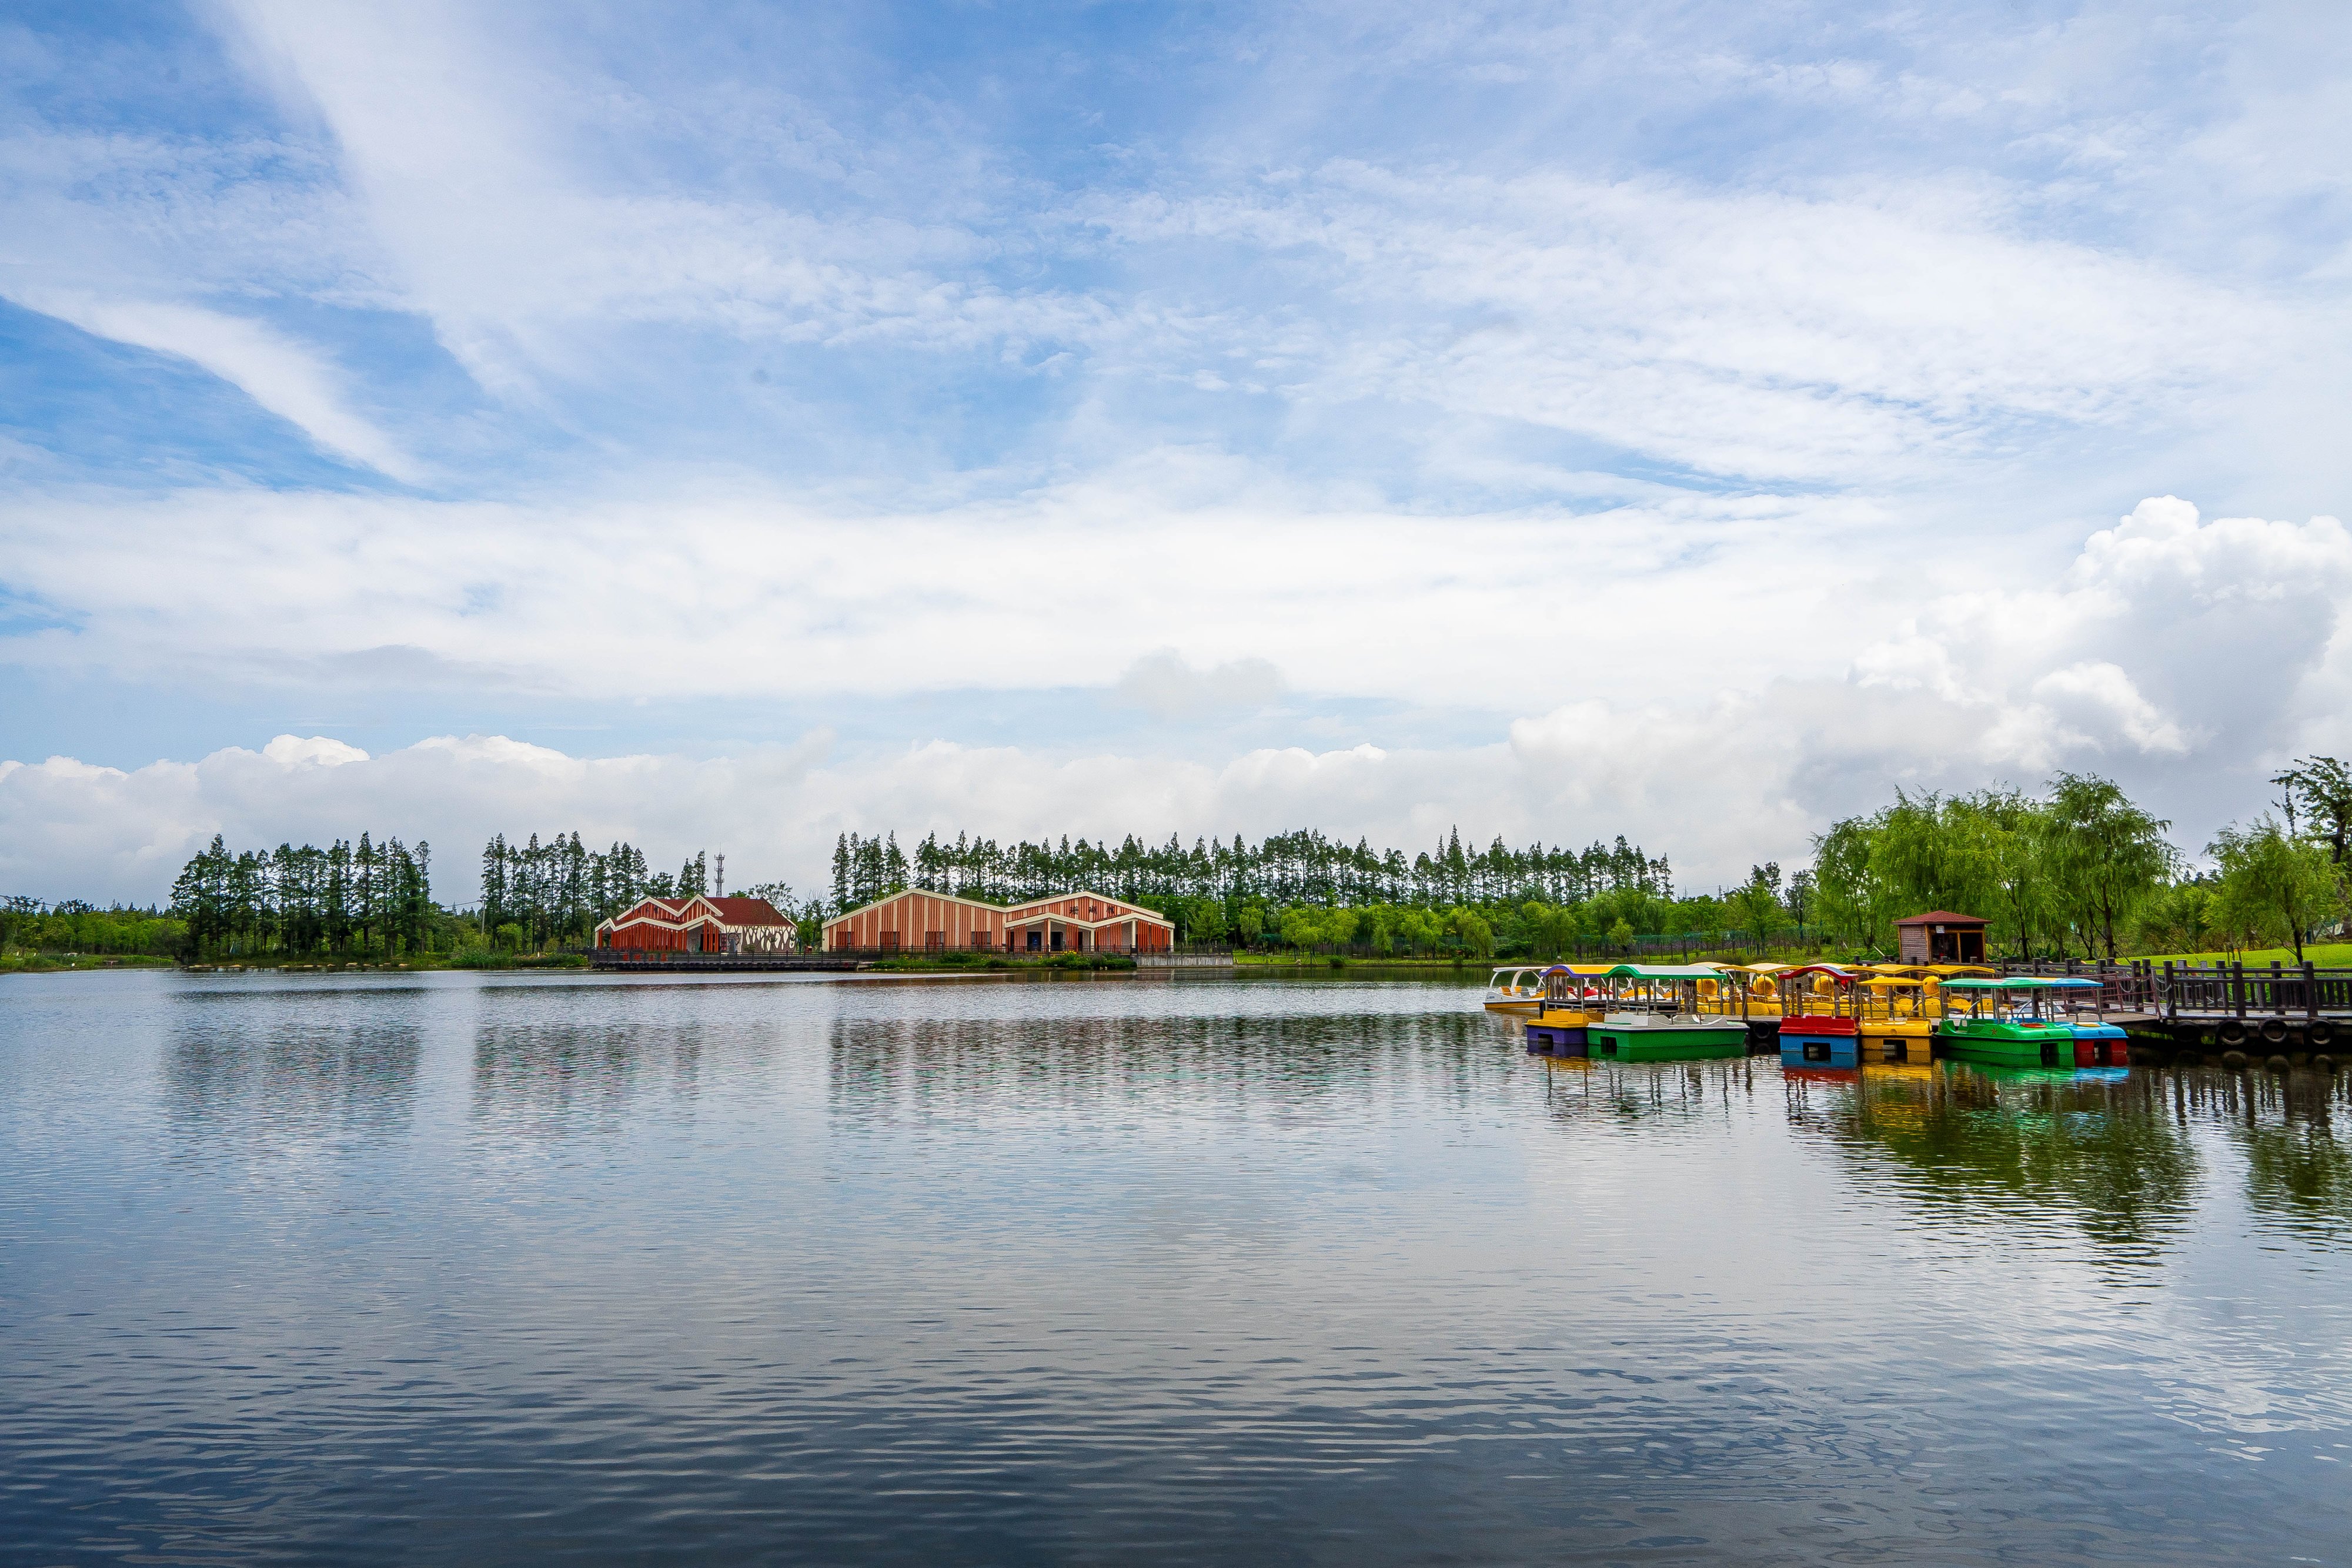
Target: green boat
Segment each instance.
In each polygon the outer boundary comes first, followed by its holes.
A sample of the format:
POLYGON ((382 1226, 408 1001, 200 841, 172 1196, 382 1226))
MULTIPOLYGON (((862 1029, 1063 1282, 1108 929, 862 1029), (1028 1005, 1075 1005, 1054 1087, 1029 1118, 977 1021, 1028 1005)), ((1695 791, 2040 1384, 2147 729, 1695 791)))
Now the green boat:
POLYGON ((1586 1032, 1589 1057, 1628 1061, 1684 1061, 1744 1057, 1748 1051, 1748 1030, 1738 1019, 1645 1012, 1608 1013, 1601 1023, 1588 1026, 1586 1032))
POLYGON ((1935 1040, 1946 1055, 1969 1062, 2018 1068, 2074 1066, 2074 1032, 2069 1022, 2042 1016, 2044 993, 2059 988, 2052 981, 2035 977, 1982 978, 1961 977, 1949 980, 1943 987, 1950 1009, 1936 1027, 1935 1040), (1965 1000, 1967 1012, 1958 1010, 1965 1000))
POLYGON ((1745 1020, 1702 1009, 1706 998, 1720 995, 1721 972, 1715 967, 1620 964, 1584 978, 1592 998, 1587 1005, 1603 1016, 1585 1030, 1590 1058, 1630 1061, 1688 1061, 1745 1056, 1749 1038, 1745 1020))

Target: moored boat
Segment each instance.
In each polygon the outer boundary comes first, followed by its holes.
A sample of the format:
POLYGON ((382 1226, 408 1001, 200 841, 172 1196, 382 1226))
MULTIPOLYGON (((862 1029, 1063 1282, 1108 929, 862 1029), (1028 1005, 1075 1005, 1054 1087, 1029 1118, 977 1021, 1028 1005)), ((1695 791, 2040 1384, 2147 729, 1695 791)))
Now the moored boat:
POLYGON ((1628 1061, 1700 1060, 1745 1057, 1747 1051, 1748 1030, 1736 1021, 1699 1015, 1669 1015, 1648 1012, 1606 1013, 1600 1023, 1588 1028, 1589 1052, 1592 1057, 1628 1061))
POLYGON ((1925 1064, 1932 1061, 1937 1028, 1948 1009, 1941 986, 1962 967, 1874 965, 1861 984, 1858 1057, 1863 1061, 1882 1063, 1925 1064))
POLYGON ((1592 978, 1609 967, 1555 964, 1543 971, 1543 1001, 1526 1025, 1527 1050, 1531 1053, 1580 1058, 1589 1054, 1588 1030, 1603 1018, 1602 1000, 1593 989, 1592 978))
POLYGON ((1541 1009, 1544 998, 1544 976, 1547 965, 1499 967, 1493 971, 1484 999, 1485 1009, 1491 1012, 1531 1016, 1541 1009))
POLYGON ((1848 1068, 1859 1066, 1864 972, 1820 963, 1784 969, 1775 976, 1780 1006, 1780 1049, 1783 1066, 1848 1068))
POLYGON ((2044 1016, 2043 1003, 2057 988, 2047 978, 2021 977, 1958 977, 1943 984, 1948 1008, 1936 1033, 1946 1055, 1969 1062, 2010 1067, 2072 1068, 2075 1063, 2075 1038, 2071 1025, 2044 1016))
POLYGON ((1745 1056, 1748 1031, 1741 1020, 1701 1010, 1701 985, 1720 987, 1722 972, 1714 966, 1653 966, 1621 964, 1591 977, 1585 988, 1587 1005, 1601 1007, 1601 1017, 1586 1027, 1589 1055, 1622 1061, 1685 1061, 1745 1056))
POLYGON ((2052 977, 2048 983, 2065 1009, 2063 1019, 2074 1036, 2074 1065, 2078 1068, 2127 1067, 2129 1039, 2121 1027, 2105 1021, 2096 1009, 2105 994, 2100 981, 2086 977, 2052 977), (2093 1005, 2093 1015, 2086 1019, 2075 1010, 2075 1003, 2086 1000, 2093 1005))

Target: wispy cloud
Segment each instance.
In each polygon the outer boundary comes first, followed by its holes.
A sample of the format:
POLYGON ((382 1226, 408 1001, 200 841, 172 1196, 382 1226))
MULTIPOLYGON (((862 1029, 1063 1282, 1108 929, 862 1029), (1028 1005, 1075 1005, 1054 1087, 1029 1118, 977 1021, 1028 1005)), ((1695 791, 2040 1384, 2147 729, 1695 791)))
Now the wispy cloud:
POLYGON ((322 450, 407 483, 421 482, 425 473, 377 427, 352 411, 340 375, 314 352, 258 322, 187 305, 136 300, 107 300, 53 288, 18 295, 18 301, 101 337, 187 360, 241 389, 259 405, 297 426, 322 450))

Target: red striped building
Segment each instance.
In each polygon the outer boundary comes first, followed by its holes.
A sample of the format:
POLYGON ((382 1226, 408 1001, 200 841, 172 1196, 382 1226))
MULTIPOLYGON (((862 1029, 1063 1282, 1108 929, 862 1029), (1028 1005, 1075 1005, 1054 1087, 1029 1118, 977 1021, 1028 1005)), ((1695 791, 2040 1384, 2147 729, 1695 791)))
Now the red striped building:
POLYGON ((764 899, 698 895, 677 899, 647 898, 620 915, 598 924, 594 945, 616 949, 710 954, 787 954, 797 949, 797 934, 793 924, 764 899))
POLYGON ((1174 926, 1166 917, 1135 904, 1083 890, 1005 906, 940 893, 908 890, 845 913, 825 924, 824 940, 827 950, 957 950, 1024 953, 1085 951, 1124 953, 1166 951, 1174 946, 1174 926))

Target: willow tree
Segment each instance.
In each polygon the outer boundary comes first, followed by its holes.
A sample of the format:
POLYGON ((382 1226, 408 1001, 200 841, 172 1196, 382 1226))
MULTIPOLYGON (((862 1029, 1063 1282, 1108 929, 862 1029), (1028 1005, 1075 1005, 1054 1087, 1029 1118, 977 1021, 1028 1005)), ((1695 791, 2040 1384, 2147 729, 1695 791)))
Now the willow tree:
POLYGON ((2136 806, 2115 783, 2097 776, 2060 773, 2053 782, 2051 795, 2040 821, 2043 856, 2054 893, 2083 935, 2086 951, 2103 944, 2109 962, 2116 960, 2116 928, 2171 876, 2179 856, 2163 835, 2171 824, 2136 806))
POLYGON ((2288 835, 2294 837, 2299 827, 2321 839, 2328 847, 2330 862, 2341 869, 2352 850, 2352 770, 2334 757, 2305 757, 2270 780, 2283 789, 2288 835))
POLYGON ((1884 947, 1891 931, 1893 893, 1874 854, 1881 831, 1880 818, 1853 817, 1837 821, 1825 832, 1811 840, 1817 855, 1813 871, 1818 923, 1822 927, 1858 947, 1884 947))
POLYGON ((2226 930, 2257 939, 2280 938, 2292 945, 2297 964, 2303 962, 2305 933, 2325 923, 2337 903, 2335 872, 2322 845, 2286 832, 2267 814, 2250 827, 2225 828, 2207 849, 2220 865, 2217 915, 2226 930))
POLYGON ((2012 788, 1984 789, 1955 800, 1957 810, 1968 820, 1989 881, 1989 906, 1966 912, 1981 914, 1991 922, 1994 939, 2012 938, 2019 959, 2031 955, 2034 936, 2050 924, 2053 912, 2044 828, 2045 808, 2012 788))

